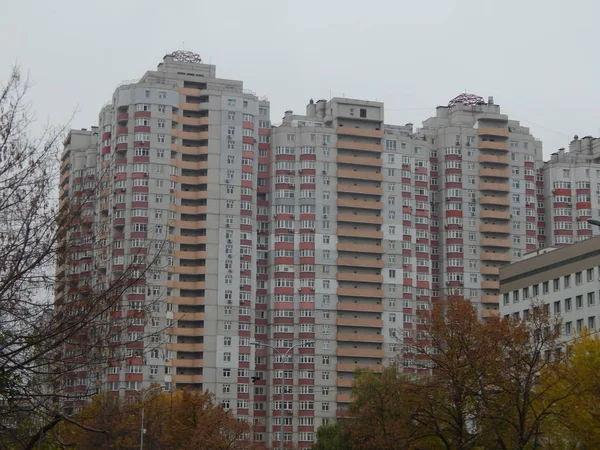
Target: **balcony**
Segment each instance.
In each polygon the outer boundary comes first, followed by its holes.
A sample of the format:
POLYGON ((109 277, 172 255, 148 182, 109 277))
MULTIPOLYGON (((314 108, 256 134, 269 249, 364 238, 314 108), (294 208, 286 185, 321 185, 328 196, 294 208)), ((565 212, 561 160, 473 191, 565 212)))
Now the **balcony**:
POLYGON ((207 239, 206 240, 206 236, 195 236, 175 235, 169 235, 169 241, 185 244, 205 244, 207 239))
POLYGON ((176 320, 197 321, 203 321, 205 318, 205 314, 202 312, 174 312, 172 317, 176 320))
POLYGON ((172 382, 177 383, 194 384, 198 384, 203 382, 203 376, 201 375, 172 375, 172 382))
POLYGON ((486 252, 482 252, 481 255, 480 259, 483 261, 509 262, 511 262, 512 258, 510 254, 508 253, 498 253, 486 252))
POLYGON ((338 258, 337 261, 338 266, 366 267, 371 268, 383 268, 384 266, 383 261, 375 259, 369 258, 360 258, 354 257, 356 258, 338 258))
POLYGON ((338 183, 337 188, 338 193, 366 194, 373 195, 381 196, 383 193, 383 188, 379 187, 360 185, 355 185, 340 183, 338 183))
POLYGON ((173 211, 185 214, 205 214, 207 211, 207 206, 190 206, 174 205, 172 204, 168 206, 170 210, 173 211))
POLYGON ((355 333, 337 333, 336 340, 340 341, 353 342, 362 342, 379 343, 383 343, 383 336, 379 334, 355 333))
POLYGON ((504 128, 499 128, 483 127, 478 129, 478 132, 479 136, 489 136, 504 137, 508 137, 508 130, 504 128))
POLYGON ((357 200, 341 199, 337 199, 337 207, 355 208, 366 209, 372 209, 379 210, 383 208, 382 202, 365 200, 357 200))
POLYGON ((199 281, 196 282, 192 281, 180 281, 168 280, 167 286, 173 288, 191 290, 200 290, 205 289, 205 282, 199 281))
POLYGON ((175 193, 175 197, 185 199, 206 199, 208 196, 208 191, 190 191, 176 190, 175 193))
POLYGON ((189 125, 193 126, 208 125, 208 117, 187 117, 179 115, 172 115, 172 120, 183 125, 189 125))
POLYGON ((479 145, 479 149, 495 150, 499 150, 508 151, 508 146, 506 142, 490 141, 481 141, 480 139, 479 145))
POLYGON ((184 221, 178 220, 180 221, 170 221, 168 226, 178 228, 184 230, 195 230, 199 229, 206 228, 206 220, 188 220, 184 221))
POLYGON ((507 183, 497 183, 481 181, 479 184, 479 189, 483 191, 489 191, 504 192, 508 193, 510 191, 509 184, 507 183))
POLYGON ((507 197, 496 197, 487 195, 479 196, 479 200, 480 204, 502 206, 510 206, 510 199, 507 197))
MULTIPOLYGON (((344 228, 338 227, 337 230, 337 236, 355 237, 366 238, 379 239, 383 239, 383 234, 381 231, 361 229, 344 228)), ((379 252, 382 253, 381 249, 379 252)))
POLYGON ((483 266, 480 269, 480 273, 484 275, 494 275, 498 276, 499 274, 499 267, 483 266))
POLYGON ((499 289, 499 281, 482 281, 481 285, 482 289, 489 290, 487 289, 495 290, 499 289))
POLYGON ((350 317, 338 317, 336 321, 336 325, 341 326, 361 327, 374 328, 379 328, 383 327, 383 320, 377 319, 361 319, 350 317))
POLYGON ((374 365, 364 364, 347 364, 341 363, 336 365, 336 370, 339 372, 354 372, 361 369, 364 370, 369 370, 375 372, 383 372, 383 365, 378 365, 372 364, 374 365))
POLYGON ((382 160, 379 158, 372 158, 355 156, 345 155, 338 155, 337 160, 337 164, 345 164, 360 165, 378 167, 382 167, 382 160))
POLYGON ((485 224, 485 223, 480 225, 480 232, 485 233, 494 233, 507 234, 511 234, 511 231, 508 225, 490 224, 485 224))
POLYGON ((384 133, 383 130, 377 130, 360 128, 346 127, 342 127, 338 126, 336 129, 337 134, 340 135, 355 136, 364 137, 383 138, 384 133))
POLYGON ((206 266, 185 266, 175 265, 177 266, 169 267, 169 273, 186 274, 193 274, 197 275, 201 274, 205 274, 206 270, 206 266))
POLYGON ((339 403, 352 403, 353 399, 352 394, 348 394, 340 393, 336 395, 336 402, 339 403))
POLYGON ((180 103, 180 110, 197 111, 204 110, 208 108, 208 102, 197 103, 193 103, 184 102, 180 103))
POLYGON ((338 302, 335 308, 339 311, 350 311, 373 312, 383 312, 384 308, 382 304, 372 303, 363 303, 359 302, 355 303, 342 303, 338 302))
POLYGON ((479 170, 479 176, 482 177, 508 178, 509 178, 509 173, 507 169, 497 169, 487 168, 483 168, 479 170))
POLYGON ((127 112, 122 112, 117 114, 117 122, 120 123, 126 122, 128 120, 129 116, 127 112))
POLYGON ((208 170, 208 161, 186 161, 174 159, 171 159, 171 164, 177 167, 182 169, 199 170, 208 170))
POLYGON ((171 150, 179 153, 193 156, 202 155, 208 154, 208 145, 202 145, 194 146, 184 145, 186 146, 173 144, 171 146, 171 150))
POLYGON ((208 138, 208 133, 207 131, 199 132, 195 132, 183 131, 175 129, 172 130, 172 135, 179 138, 187 140, 207 140, 208 138))
MULTIPOLYGON (((363 223, 374 224, 383 224, 383 218, 380 216, 367 215, 355 214, 337 214, 337 222, 363 223)), ((360 236, 360 233, 356 235, 360 236)))
MULTIPOLYGON (((382 145, 377 143, 365 142, 359 142, 344 140, 338 140, 335 146, 339 149, 356 150, 379 152, 382 152, 382 145)), ((362 159, 374 160, 378 161, 378 164, 374 164, 381 166, 381 159, 371 158, 359 158, 362 159)), ((338 163, 345 161, 340 161, 340 157, 338 157, 338 163)), ((373 165, 372 163, 367 165, 373 165)))
POLYGON ((337 279, 343 281, 363 282, 374 283, 383 283, 383 276, 377 274, 357 273, 339 272, 338 270, 337 279))
POLYGON ((380 254, 383 253, 383 247, 379 245, 369 245, 349 243, 338 242, 337 249, 339 251, 353 252, 370 253, 376 253, 380 254))
POLYGON ((337 288, 337 296, 359 297, 383 298, 383 291, 379 289, 373 289, 351 288, 337 288))
POLYGON ((494 155, 490 154, 480 153, 479 156, 479 162, 482 163, 490 163, 508 165, 509 163, 508 155, 494 155))
POLYGON ((204 350, 204 344, 198 343, 165 343, 165 348, 168 350, 187 352, 200 352, 204 350))
POLYGON ((171 254, 176 258, 185 259, 206 259, 207 255, 206 251, 175 251, 171 254))
POLYGON ((384 351, 380 349, 364 348, 355 348, 351 347, 347 348, 340 348, 338 345, 336 352, 336 356, 357 357, 365 357, 384 358, 384 351))
POLYGON ((481 303, 488 304, 499 304, 499 296, 497 295, 490 295, 486 296, 482 296, 481 299, 481 303))
POLYGON ((510 220, 511 216, 512 215, 508 212, 503 211, 487 210, 484 209, 480 210, 480 218, 485 219, 491 219, 510 220))
POLYGON ((193 88, 181 88, 180 87, 179 92, 181 95, 197 97, 201 96, 203 91, 201 89, 193 88))
POLYGON ((169 365, 173 367, 190 368, 199 368, 203 367, 203 363, 204 363, 203 359, 174 359, 169 361, 169 365))
POLYGON ((338 170, 337 175, 338 179, 356 179, 376 181, 383 181, 383 175, 379 172, 368 171, 348 170, 338 170))
POLYGON ((169 180, 174 181, 183 184, 207 184, 208 182, 208 177, 206 176, 173 176, 173 174, 169 180))
POLYGON ((351 388, 353 384, 353 378, 337 378, 336 382, 336 386, 339 387, 346 387, 351 388))
POLYGON ((188 328, 178 327, 172 327, 167 329, 168 334, 179 336, 204 336, 204 329, 199 327, 188 328))
POLYGON ((507 239, 483 239, 480 241, 480 245, 484 247, 497 247, 510 248, 511 244, 509 240, 507 239))

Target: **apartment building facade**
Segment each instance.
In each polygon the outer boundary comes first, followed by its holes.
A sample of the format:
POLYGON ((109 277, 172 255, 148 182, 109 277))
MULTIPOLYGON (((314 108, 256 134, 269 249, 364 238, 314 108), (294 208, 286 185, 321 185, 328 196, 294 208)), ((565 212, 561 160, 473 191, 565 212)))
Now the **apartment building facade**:
MULTIPOLYGON (((342 98, 310 102, 301 116, 287 110, 280 126, 270 126, 269 102, 244 89, 241 82, 216 78, 216 67, 202 63, 197 55, 176 51, 137 81, 122 83, 101 111, 97 130, 71 132, 64 148, 60 198, 67 203, 86 191, 85 216, 90 218, 68 239, 77 244, 59 270, 65 280, 72 276, 104 284, 129 270, 139 278, 110 314, 110 321, 126 320, 126 328, 113 326, 115 349, 105 368, 79 374, 76 389, 90 387, 128 397, 152 383, 210 390, 220 403, 254 425, 254 440, 272 449, 282 440, 310 449, 317 427, 347 413, 354 371, 362 367, 377 371, 398 358, 407 373, 420 370, 411 348, 424 338, 424 313, 443 295, 459 295, 473 300, 485 318, 499 313, 500 267, 543 244, 546 235, 541 145, 524 126, 502 114, 494 100, 463 94, 441 108, 419 128, 384 124, 384 103, 342 98), (283 352, 298 344, 294 358, 282 359, 267 348, 251 345, 262 340, 283 352)), ((68 305, 68 293, 58 288, 57 309, 68 305)))
POLYGON ((569 151, 561 149, 551 155, 550 160, 545 163, 543 168, 544 180, 544 197, 547 210, 547 221, 545 229, 548 245, 553 246, 566 246, 599 234, 600 230, 591 226, 586 220, 600 217, 600 139, 589 136, 581 138, 575 135, 569 146, 569 151))
POLYGON ((500 270, 501 294, 501 313, 504 318, 527 319, 535 301, 535 306, 542 304, 551 315, 559 316, 562 322, 561 339, 564 343, 571 340, 586 328, 591 331, 597 331, 600 317, 600 237, 596 237, 560 248, 554 247, 534 252, 519 261, 504 267, 500 270))
MULTIPOLYGON (((59 264, 59 280, 84 279, 87 284, 108 283, 128 271, 139 280, 126 291, 109 316, 113 323, 129 317, 124 327, 109 327, 114 348, 107 357, 105 369, 80 373, 74 391, 88 386, 129 397, 153 382, 170 387, 207 389, 219 394, 219 400, 242 416, 247 415, 250 380, 251 340, 255 340, 253 327, 262 320, 254 315, 254 295, 261 292, 262 275, 257 273, 257 246, 265 246, 255 239, 262 222, 257 209, 267 207, 268 176, 256 172, 269 163, 269 102, 244 89, 241 82, 216 78, 215 67, 202 63, 197 55, 180 52, 167 55, 155 71, 148 72, 138 81, 124 83, 117 88, 112 99, 100 112, 98 129, 93 132, 72 130, 66 142, 61 177, 61 200, 73 201, 84 191, 94 195, 86 198, 82 216, 90 223, 67 238, 73 255, 59 264)), ((59 286, 56 303, 58 311, 69 307, 68 294, 59 286)))

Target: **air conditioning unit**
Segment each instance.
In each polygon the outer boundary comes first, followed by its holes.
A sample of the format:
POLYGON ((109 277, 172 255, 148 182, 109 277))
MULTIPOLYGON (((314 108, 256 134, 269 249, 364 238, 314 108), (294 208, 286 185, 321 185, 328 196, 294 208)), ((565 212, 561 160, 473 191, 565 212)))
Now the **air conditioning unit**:
POLYGON ((323 175, 327 174, 327 172, 328 171, 324 170, 322 172, 323 175))
POLYGON ((226 179, 225 182, 226 184, 230 184, 230 180, 228 179, 226 179))
POLYGON ((327 214, 323 214, 323 218, 326 219, 328 218, 328 215, 327 214))
POLYGON ((227 242, 231 244, 232 243, 232 239, 228 239, 228 241, 227 242))
POLYGON ((226 224, 226 228, 230 228, 230 224, 226 224))

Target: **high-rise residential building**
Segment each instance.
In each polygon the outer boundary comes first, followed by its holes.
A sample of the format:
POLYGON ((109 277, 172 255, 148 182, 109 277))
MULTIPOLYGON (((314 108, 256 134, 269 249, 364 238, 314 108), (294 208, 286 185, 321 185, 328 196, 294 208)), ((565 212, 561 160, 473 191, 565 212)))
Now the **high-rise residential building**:
MULTIPOLYGON (((124 328, 110 327, 111 340, 118 348, 109 352, 104 370, 80 371, 71 389, 80 392, 85 385, 128 396, 151 383, 210 390, 241 416, 251 416, 248 394, 252 359, 250 341, 254 339, 254 326, 266 321, 259 307, 254 308, 254 295, 266 295, 266 266, 265 237, 255 237, 266 229, 267 215, 258 215, 268 206, 269 102, 242 88, 242 82, 216 78, 216 67, 202 63, 197 55, 180 52, 167 55, 155 71, 149 71, 139 80, 118 85, 111 100, 100 112, 98 129, 71 131, 65 144, 60 198, 78 203, 84 197, 81 224, 77 223, 69 237, 71 256, 59 262, 59 275, 64 281, 76 277, 80 286, 102 284, 121 277, 124 272, 140 279, 126 291, 110 313, 110 321, 131 317, 124 328), (257 260, 257 247, 265 258, 257 260)), ((59 282, 57 311, 69 307, 68 294, 59 282)))
POLYGON ((548 246, 563 246, 587 239, 594 235, 599 234, 599 230, 590 226, 587 219, 600 217, 600 139, 587 136, 580 139, 576 135, 570 144, 569 152, 562 148, 552 154, 550 160, 545 163, 543 169, 545 189, 544 193, 547 219, 545 230, 548 246))
MULTIPOLYGON (((138 277, 106 320, 130 320, 126 329, 114 327, 114 345, 121 345, 103 369, 79 373, 76 383, 126 396, 152 383, 211 390, 222 405, 254 424, 254 439, 271 449, 281 439, 309 449, 319 426, 347 413, 354 371, 361 366, 377 371, 397 358, 408 373, 422 368, 411 348, 424 338, 425 315, 433 301, 450 294, 471 298, 485 318, 499 313, 499 268, 544 242, 544 203, 541 143, 490 100, 462 93, 419 127, 385 125, 383 103, 343 98, 311 101, 302 116, 287 110, 280 126, 270 126, 269 102, 244 89, 241 82, 216 78, 216 67, 202 63, 197 55, 176 51, 138 81, 122 83, 101 112, 97 130, 71 132, 65 147, 61 197, 67 201, 89 192, 82 215, 88 218, 75 230, 75 255, 61 265, 58 273, 91 283, 106 282, 129 270, 138 277), (268 343, 283 353, 295 346, 293 359, 274 356, 272 349, 251 344, 260 341, 268 343)), ((57 308, 65 304, 65 293, 57 292, 57 308)))
POLYGON ((543 164, 541 142, 535 139, 527 128, 502 113, 491 97, 486 102, 479 96, 463 94, 450 101, 447 107, 438 107, 436 116, 426 120, 422 129, 414 133, 414 138, 428 143, 431 150, 431 162, 436 164, 437 173, 432 170, 432 181, 437 177, 437 192, 432 190, 432 200, 439 224, 433 245, 439 247, 439 288, 447 293, 454 291, 479 303, 483 317, 497 313, 499 286, 499 268, 525 253, 537 249, 541 240, 538 229, 543 220, 543 210, 538 204, 543 198, 540 191, 542 180, 537 176, 543 164))

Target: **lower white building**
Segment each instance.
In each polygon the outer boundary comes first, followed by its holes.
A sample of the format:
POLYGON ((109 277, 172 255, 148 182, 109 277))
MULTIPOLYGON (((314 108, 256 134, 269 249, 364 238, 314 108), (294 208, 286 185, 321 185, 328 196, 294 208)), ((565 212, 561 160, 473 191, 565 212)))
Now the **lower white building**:
POLYGON ((519 261, 500 269, 500 308, 502 317, 526 318, 534 300, 542 302, 551 314, 562 316, 562 340, 567 341, 585 328, 596 331, 600 321, 600 236, 562 248, 549 248, 528 254, 519 261))

